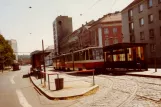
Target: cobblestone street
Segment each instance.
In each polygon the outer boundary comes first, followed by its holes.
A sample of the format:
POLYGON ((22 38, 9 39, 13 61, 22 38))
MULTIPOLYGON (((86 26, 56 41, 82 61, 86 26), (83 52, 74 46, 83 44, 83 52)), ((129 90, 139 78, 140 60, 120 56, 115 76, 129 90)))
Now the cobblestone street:
MULTIPOLYGON (((76 103, 70 107, 161 107, 161 79, 157 78, 136 77, 134 76, 117 76, 101 75, 97 75, 99 76, 95 76, 95 83, 99 85, 99 89, 95 94, 88 96, 82 97, 81 99, 77 99, 77 103, 76 103)), ((92 76, 84 77, 79 76, 79 79, 82 79, 87 81, 90 82, 92 81, 92 76)), ((76 78, 75 76, 71 76, 71 77, 76 78)))

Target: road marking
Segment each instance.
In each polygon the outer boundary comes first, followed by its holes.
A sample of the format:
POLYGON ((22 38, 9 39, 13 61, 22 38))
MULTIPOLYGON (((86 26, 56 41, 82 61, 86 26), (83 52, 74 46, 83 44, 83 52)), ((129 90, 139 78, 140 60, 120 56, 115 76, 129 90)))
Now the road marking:
POLYGON ((20 90, 16 90, 17 95, 20 103, 22 106, 23 107, 32 107, 27 101, 23 94, 20 90))
POLYGON ((13 80, 15 76, 15 75, 10 78, 10 82, 13 84, 15 84, 15 81, 13 80))

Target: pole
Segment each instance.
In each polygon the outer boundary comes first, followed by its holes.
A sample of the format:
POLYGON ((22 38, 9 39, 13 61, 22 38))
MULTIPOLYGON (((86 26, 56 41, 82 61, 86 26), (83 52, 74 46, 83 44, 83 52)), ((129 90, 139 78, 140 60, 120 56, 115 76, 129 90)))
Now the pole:
POLYGON ((94 74, 95 70, 93 70, 93 85, 95 85, 95 83, 94 74))
POLYGON ((42 44, 43 56, 43 61, 44 73, 44 87, 46 87, 46 70, 45 65, 44 52, 44 43, 42 39, 42 44))
POLYGON ((155 72, 157 72, 157 60, 156 62, 157 58, 156 59, 157 54, 156 45, 155 46, 155 72))

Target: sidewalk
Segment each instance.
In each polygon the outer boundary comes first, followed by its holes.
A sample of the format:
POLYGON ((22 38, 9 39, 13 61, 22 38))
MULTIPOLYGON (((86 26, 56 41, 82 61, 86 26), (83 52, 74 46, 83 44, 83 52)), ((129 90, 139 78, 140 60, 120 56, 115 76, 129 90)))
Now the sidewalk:
POLYGON ((137 76, 148 77, 157 78, 161 78, 161 69, 157 69, 157 72, 155 72, 155 69, 150 69, 149 67, 148 71, 142 71, 132 72, 128 72, 124 75, 130 75, 137 76))
MULTIPOLYGON (((98 85, 94 85, 92 84, 92 80, 91 78, 91 83, 87 82, 83 80, 79 79, 79 77, 73 76, 68 75, 63 73, 60 73, 59 76, 59 78, 64 78, 64 88, 60 90, 56 90, 55 84, 55 80, 57 77, 57 75, 50 75, 50 90, 49 87, 48 80, 48 76, 46 76, 46 87, 44 87, 44 79, 42 79, 42 83, 43 82, 41 85, 41 79, 38 79, 33 76, 30 76, 30 78, 32 82, 38 90, 42 93, 47 97, 50 99, 66 99, 75 97, 82 96, 86 94, 92 92, 90 91, 94 90, 98 88, 98 85)), ((55 72, 48 70, 52 68, 47 68, 46 73, 49 73, 50 74, 55 72)))

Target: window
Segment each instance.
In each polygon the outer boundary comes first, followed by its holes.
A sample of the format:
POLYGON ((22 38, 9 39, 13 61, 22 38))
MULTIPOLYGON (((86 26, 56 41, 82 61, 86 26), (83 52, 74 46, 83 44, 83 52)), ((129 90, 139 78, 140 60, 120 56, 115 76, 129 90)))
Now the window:
POLYGON ((109 45, 109 41, 106 37, 105 42, 105 46, 108 46, 109 45))
POLYGON ((113 28, 113 33, 117 33, 117 28, 113 28))
POLYGON ((152 23, 154 19, 153 16, 153 14, 150 14, 148 17, 149 23, 152 23))
POLYGON ((150 51, 153 52, 155 51, 155 44, 150 44, 150 51))
POLYGON ((153 0, 148 0, 148 6, 149 8, 153 6, 153 0))
POLYGON ((159 20, 161 20, 161 10, 159 10, 159 20))
POLYGON ((118 43, 118 39, 116 37, 113 42, 113 44, 117 44, 118 43))
POLYGON ((133 9, 129 10, 129 17, 132 17, 133 15, 133 11, 131 10, 133 9))
POLYGON ((95 60, 103 59, 103 50, 101 49, 92 49, 91 52, 92 50, 93 60, 95 60))
POLYGON ((140 32, 140 40, 145 40, 144 32, 140 32))
POLYGON ((132 9, 128 11, 128 16, 130 21, 131 21, 133 16, 133 12, 132 9))
POLYGON ((149 32, 149 38, 154 38, 154 29, 150 29, 149 32))
POLYGON ((143 26, 144 24, 144 19, 142 18, 140 19, 139 20, 140 26, 143 26))
POLYGON ((129 32, 132 33, 134 29, 134 25, 133 22, 131 23, 129 23, 129 32))
POLYGON ((108 28, 105 28, 104 30, 104 34, 109 34, 109 32, 108 28))
POLYGON ((142 12, 143 10, 143 4, 140 4, 139 7, 139 12, 142 12))

